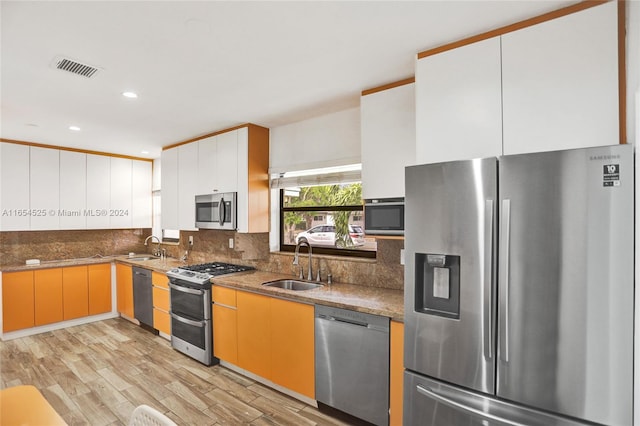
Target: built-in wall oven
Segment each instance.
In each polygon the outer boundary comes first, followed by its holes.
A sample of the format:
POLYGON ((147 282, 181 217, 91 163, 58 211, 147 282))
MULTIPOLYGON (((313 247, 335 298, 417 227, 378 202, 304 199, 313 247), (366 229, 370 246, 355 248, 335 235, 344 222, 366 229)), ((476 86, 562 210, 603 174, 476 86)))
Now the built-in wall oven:
POLYGON ((404 198, 388 198, 384 199, 366 199, 364 207, 365 230, 365 234, 370 235, 404 235, 404 198))
POLYGON ((215 276, 252 270, 252 267, 216 262, 203 264, 186 266, 172 269, 166 273, 170 281, 171 344, 173 348, 193 358, 206 365, 213 365, 218 363, 217 359, 213 357, 212 306, 210 279, 215 276))

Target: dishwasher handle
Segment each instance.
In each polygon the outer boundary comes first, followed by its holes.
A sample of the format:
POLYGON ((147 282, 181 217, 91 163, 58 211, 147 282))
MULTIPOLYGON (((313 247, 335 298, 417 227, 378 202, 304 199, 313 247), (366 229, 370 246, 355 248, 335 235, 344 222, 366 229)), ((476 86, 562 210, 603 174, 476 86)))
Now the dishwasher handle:
POLYGON ((332 321, 365 328, 380 331, 387 332, 390 330, 384 327, 373 324, 368 323, 355 320, 356 319, 339 317, 336 316, 319 314, 315 318, 326 321, 332 321))

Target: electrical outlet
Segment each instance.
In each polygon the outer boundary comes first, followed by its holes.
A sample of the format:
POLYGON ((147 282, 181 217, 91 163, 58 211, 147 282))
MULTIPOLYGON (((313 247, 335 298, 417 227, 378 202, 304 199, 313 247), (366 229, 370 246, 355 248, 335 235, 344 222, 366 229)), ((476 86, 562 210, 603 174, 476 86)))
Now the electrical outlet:
POLYGON ((234 240, 233 238, 229 238, 229 248, 232 249, 234 248, 234 240))
POLYGON ((400 264, 403 265, 405 264, 405 253, 404 249, 401 249, 400 252, 400 264))
POLYGON ((192 247, 194 243, 193 236, 191 235, 189 235, 188 239, 188 243, 190 247, 192 247))

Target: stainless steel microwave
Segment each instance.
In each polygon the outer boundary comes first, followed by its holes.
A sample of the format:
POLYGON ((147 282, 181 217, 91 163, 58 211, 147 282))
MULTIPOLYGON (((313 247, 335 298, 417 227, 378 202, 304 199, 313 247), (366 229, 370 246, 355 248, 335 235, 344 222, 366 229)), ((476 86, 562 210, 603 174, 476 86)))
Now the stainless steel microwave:
POLYGON ((237 193, 232 193, 219 193, 200 195, 195 196, 195 224, 197 228, 202 229, 236 230, 237 212, 236 213, 237 200, 237 193))
POLYGON ((364 207, 365 234, 370 235, 404 235, 404 198, 387 198, 385 199, 366 199, 364 207))

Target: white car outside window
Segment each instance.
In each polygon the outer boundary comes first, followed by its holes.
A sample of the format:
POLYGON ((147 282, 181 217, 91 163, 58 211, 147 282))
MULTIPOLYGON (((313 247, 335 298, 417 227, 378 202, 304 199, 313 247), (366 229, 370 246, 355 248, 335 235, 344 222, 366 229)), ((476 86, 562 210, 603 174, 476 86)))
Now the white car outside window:
MULTIPOLYGON (((336 242, 335 225, 319 225, 299 233, 295 238, 296 244, 302 241, 306 241, 313 246, 317 246, 336 247, 336 242)), ((354 246, 359 246, 364 244, 364 232, 360 226, 349 225, 350 236, 354 246)))

